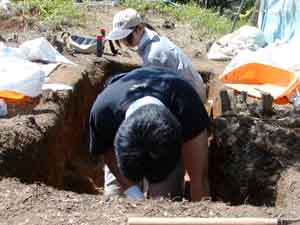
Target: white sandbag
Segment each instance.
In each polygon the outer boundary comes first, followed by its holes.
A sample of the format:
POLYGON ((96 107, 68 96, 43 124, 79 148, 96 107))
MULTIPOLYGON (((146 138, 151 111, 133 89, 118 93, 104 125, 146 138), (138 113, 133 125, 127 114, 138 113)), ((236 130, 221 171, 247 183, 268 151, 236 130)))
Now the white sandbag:
POLYGON ((213 44, 208 53, 208 59, 217 60, 227 60, 231 59, 235 56, 240 52, 246 50, 256 51, 258 49, 266 45, 266 41, 263 32, 258 29, 258 28, 246 25, 234 32, 226 35, 217 41, 213 43, 213 44))
POLYGON ((47 62, 58 63, 75 64, 69 60, 61 54, 43 37, 32 40, 28 41, 27 41, 21 44, 19 47, 23 52, 26 56, 28 60, 34 61, 39 60, 45 61, 47 62))
POLYGON ((44 83, 45 77, 44 73, 37 64, 15 57, 0 57, 0 91, 14 91, 30 97, 35 97, 42 93, 42 84, 44 83))

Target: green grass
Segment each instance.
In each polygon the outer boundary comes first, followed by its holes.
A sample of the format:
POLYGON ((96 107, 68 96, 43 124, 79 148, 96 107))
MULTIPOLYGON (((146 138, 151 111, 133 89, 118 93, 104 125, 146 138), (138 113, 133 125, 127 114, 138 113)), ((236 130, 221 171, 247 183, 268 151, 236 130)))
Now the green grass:
MULTIPOLYGON (((161 2, 154 2, 150 3, 142 0, 124 0, 120 2, 126 7, 130 7, 134 8, 142 14, 146 14, 147 10, 154 10, 163 16, 176 19, 177 22, 186 22, 191 24, 195 33, 200 37, 206 36, 210 36, 219 37, 231 31, 232 21, 228 18, 224 16, 219 16, 218 12, 214 11, 215 10, 200 8, 197 4, 193 3, 183 4, 178 7, 174 7, 161 2)), ((241 25, 246 24, 246 20, 242 21, 238 21, 236 28, 240 27, 241 25)))
POLYGON ((83 21, 84 15, 83 11, 75 7, 74 0, 20 0, 14 2, 23 11, 25 15, 29 13, 30 14, 34 13, 38 18, 39 20, 48 25, 60 26, 67 25, 69 26, 78 25, 83 21))

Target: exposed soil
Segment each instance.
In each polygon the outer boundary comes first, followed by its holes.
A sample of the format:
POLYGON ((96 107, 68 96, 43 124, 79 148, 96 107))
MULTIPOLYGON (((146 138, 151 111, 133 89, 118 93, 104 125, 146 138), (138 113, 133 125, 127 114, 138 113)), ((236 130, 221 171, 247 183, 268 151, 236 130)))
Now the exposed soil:
MULTIPOLYGON (((129 201, 123 198, 108 199, 101 194, 101 187, 103 180, 101 169, 102 164, 91 161, 88 156, 86 146, 86 124, 89 110, 96 96, 102 89, 106 79, 115 73, 127 71, 140 65, 140 59, 133 50, 123 49, 123 56, 111 56, 107 47, 105 56, 101 58, 90 55, 63 53, 79 66, 60 66, 50 77, 50 83, 63 83, 73 86, 73 91, 62 91, 58 92, 44 91, 40 97, 25 104, 9 103, 10 113, 8 117, 0 119, 0 224, 126 224, 127 216, 200 217, 289 217, 294 218, 300 215, 300 188, 299 151, 300 147, 299 136, 299 112, 289 108, 275 107, 275 114, 267 118, 262 116, 256 103, 251 102, 246 106, 236 104, 235 110, 220 116, 218 90, 223 86, 214 78, 222 72, 226 62, 213 62, 206 59, 206 45, 211 40, 201 40, 195 36, 188 24, 177 24, 171 29, 162 27, 166 20, 150 11, 146 19, 161 33, 169 37, 189 55, 196 67, 210 84, 210 96, 214 101, 212 131, 214 137, 211 142, 210 153, 210 174, 212 199, 197 203, 192 203, 187 201, 173 202, 165 199, 141 201, 129 201)), ((112 16, 121 8, 99 7, 89 10, 90 16, 84 28, 68 28, 71 33, 85 35, 95 35, 99 27, 111 28, 112 16)), ((44 31, 40 26, 24 27, 24 21, 13 18, 11 27, 9 21, 0 22, 1 35, 8 39, 18 32, 18 42, 41 36, 49 36, 50 32, 44 31)), ((19 44, 11 42, 11 46, 19 44)))

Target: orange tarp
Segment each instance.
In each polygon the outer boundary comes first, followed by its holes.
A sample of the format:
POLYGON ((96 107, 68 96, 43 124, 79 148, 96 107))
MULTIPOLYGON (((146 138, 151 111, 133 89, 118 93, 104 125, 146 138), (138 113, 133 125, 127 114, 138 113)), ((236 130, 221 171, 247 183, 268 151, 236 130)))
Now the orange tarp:
POLYGON ((296 73, 275 67, 263 64, 255 63, 250 63, 241 66, 225 74, 220 75, 219 79, 223 81, 226 86, 234 89, 238 91, 245 91, 251 96, 255 97, 260 98, 262 93, 268 93, 272 95, 275 103, 280 104, 285 104, 289 102, 289 97, 291 97, 300 86, 300 81, 299 77, 296 73))
POLYGON ((0 90, 0 99, 11 100, 22 101, 27 98, 26 97, 26 96, 22 94, 12 91, 0 90))

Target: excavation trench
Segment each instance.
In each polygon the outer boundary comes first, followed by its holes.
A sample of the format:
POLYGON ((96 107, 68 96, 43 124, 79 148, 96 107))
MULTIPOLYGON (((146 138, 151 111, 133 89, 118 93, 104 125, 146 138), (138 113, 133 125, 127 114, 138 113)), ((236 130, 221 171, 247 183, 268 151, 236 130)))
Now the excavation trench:
MULTIPOLYGON (((113 60, 101 59, 91 63, 83 68, 66 66, 61 67, 51 75, 50 82, 67 84, 73 86, 73 91, 48 92, 44 91, 40 100, 37 104, 29 104, 20 111, 11 109, 9 118, 1 119, 0 132, 0 177, 15 177, 25 182, 42 182, 60 189, 70 190, 75 192, 95 194, 99 193, 99 187, 103 186, 102 164, 90 160, 87 149, 87 123, 90 108, 97 95, 103 88, 105 81, 115 74, 128 71, 138 66, 136 65, 121 63, 113 60)), ((254 116, 237 114, 231 115, 223 115, 212 120, 212 140, 210 146, 210 174, 212 199, 224 201, 236 205, 247 203, 254 205, 266 205, 273 206, 277 204, 283 204, 284 200, 283 193, 287 182, 282 182, 282 174, 291 166, 296 165, 296 160, 292 161, 293 153, 288 149, 300 147, 297 134, 292 130, 288 130, 289 122, 285 121, 287 125, 280 130, 273 128, 271 123, 266 123, 254 116), (278 139, 274 146, 276 134, 284 139, 278 139), (267 131, 270 143, 265 141, 267 131)), ((212 85, 214 74, 203 71, 204 78, 210 87, 210 95, 216 95, 215 84, 212 85)))

